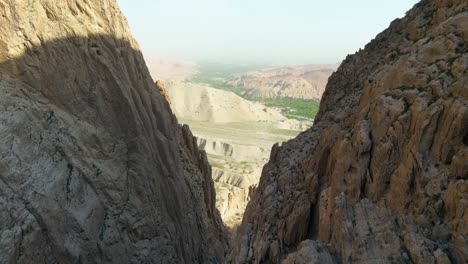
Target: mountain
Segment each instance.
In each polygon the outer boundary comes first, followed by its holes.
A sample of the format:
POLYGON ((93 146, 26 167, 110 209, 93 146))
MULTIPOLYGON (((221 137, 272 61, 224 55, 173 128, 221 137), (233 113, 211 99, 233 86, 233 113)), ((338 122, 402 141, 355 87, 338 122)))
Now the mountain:
POLYGON ((423 0, 412 8, 404 18, 395 20, 362 50, 346 58, 329 80, 313 127, 294 139, 272 149, 270 160, 263 170, 259 185, 250 201, 228 258, 229 263, 468 263, 468 257, 468 85, 468 2, 460 0, 423 0))
POLYGON ((218 211, 215 207, 215 191, 206 154, 198 150, 195 140, 187 126, 180 126, 172 113, 166 100, 155 86, 136 42, 131 35, 126 21, 114 0, 89 1, 79 0, 57 1, 46 0, 36 1, 0 0, 0 248, 0 263, 221 263, 227 248, 227 237, 218 211))
POLYGON ((231 92, 217 89, 207 86, 193 83, 174 81, 166 82, 167 89, 173 105, 174 113, 180 118, 189 119, 195 121, 200 121, 218 123, 245 122, 256 122, 260 121, 269 122, 277 122, 287 120, 279 111, 269 108, 260 103, 247 100, 231 92))
POLYGON ((183 81, 191 77, 196 71, 197 65, 193 62, 182 60, 166 59, 151 57, 145 59, 148 69, 150 73, 154 80, 161 80, 165 81, 170 80, 174 80, 183 81))
POLYGON ((236 76, 226 81, 226 85, 234 87, 238 87, 246 90, 245 96, 253 98, 284 98, 307 99, 320 100, 323 93, 329 77, 336 69, 337 65, 306 65, 304 66, 291 66, 267 69, 250 72, 236 76))

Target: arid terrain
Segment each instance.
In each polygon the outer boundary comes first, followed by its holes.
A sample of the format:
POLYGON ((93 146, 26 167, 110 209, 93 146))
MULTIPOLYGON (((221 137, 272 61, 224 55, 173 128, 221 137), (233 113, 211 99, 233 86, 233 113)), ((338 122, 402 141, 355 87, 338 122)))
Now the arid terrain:
POLYGON ((291 66, 265 69, 239 74, 225 81, 228 86, 241 88, 245 90, 245 96, 252 98, 289 98, 315 100, 320 100, 323 93, 329 77, 336 69, 339 65, 306 65, 302 66, 291 66))
POLYGON ((151 75, 154 80, 163 80, 161 81, 169 80, 184 81, 192 76, 196 71, 196 63, 190 61, 178 60, 173 60, 158 58, 150 57, 145 59, 148 69, 151 75))
POLYGON ((468 2, 464 0, 422 0, 355 53, 347 56, 329 77, 320 101, 303 98, 315 93, 295 92, 306 87, 305 82, 275 77, 284 74, 290 76, 289 68, 271 70, 271 65, 221 62, 197 63, 170 61, 145 61, 143 54, 115 0, 33 0, 0 0, 0 263, 126 263, 339 264, 379 263, 468 264, 468 2), (252 88, 242 88, 240 77, 254 80, 252 88), (278 88, 278 93, 265 93, 266 99, 255 95, 278 88), (284 90, 299 97, 284 96, 284 90), (275 81, 263 79, 270 74, 275 81), (257 79, 265 88, 257 87, 257 79))
POLYGON ((258 184, 262 168, 268 160, 271 148, 276 143, 287 141, 311 126, 312 122, 288 119, 277 110, 267 107, 261 103, 247 100, 234 93, 195 83, 176 81, 166 81, 166 87, 174 112, 181 123, 188 124, 196 137, 199 148, 206 151, 212 170, 212 176, 214 180, 217 198, 217 207, 226 226, 233 231, 241 221, 243 213, 253 191, 258 184))
POLYGON ((195 121, 202 121, 216 123, 224 123, 256 121, 266 121, 273 122, 286 120, 286 118, 278 111, 269 108, 257 102, 247 100, 231 92, 217 89, 208 86, 187 82, 167 81, 166 86, 168 91, 173 105, 173 110, 178 117, 185 118, 189 118, 195 121))

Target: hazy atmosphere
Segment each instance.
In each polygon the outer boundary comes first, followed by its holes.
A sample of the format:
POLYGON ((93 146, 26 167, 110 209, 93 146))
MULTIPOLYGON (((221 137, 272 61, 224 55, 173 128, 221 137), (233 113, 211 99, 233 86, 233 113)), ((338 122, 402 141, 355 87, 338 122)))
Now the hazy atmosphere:
POLYGON ((184 0, 118 0, 119 5, 126 16, 134 36, 140 44, 145 56, 195 60, 222 60, 236 62, 287 63, 298 64, 321 63, 338 63, 348 54, 353 53, 370 41, 377 34, 389 26, 389 23, 398 17, 402 17, 417 1, 413 0, 380 1, 368 0, 353 1, 341 0, 328 1, 306 0, 281 1, 277 0, 202 0, 198 1, 184 0))

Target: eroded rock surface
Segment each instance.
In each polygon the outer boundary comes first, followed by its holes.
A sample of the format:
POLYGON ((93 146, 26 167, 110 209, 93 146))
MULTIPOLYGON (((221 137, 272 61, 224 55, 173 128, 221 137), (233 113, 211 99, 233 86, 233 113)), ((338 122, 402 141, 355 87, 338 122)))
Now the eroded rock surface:
POLYGON ((396 20, 362 50, 346 58, 337 71, 330 78, 314 126, 294 139, 272 150, 270 161, 264 168, 259 186, 248 205, 228 260, 231 263, 303 263, 311 262, 340 263, 468 263, 468 73, 467 43, 468 39, 468 2, 459 0, 424 0, 419 3, 402 19, 396 20), (319 250, 326 244, 328 249, 325 253, 319 250))
POLYGON ((130 35, 126 21, 113 0, 91 1, 72 0, 66 1, 35 1, 0 0, 0 263, 220 263, 223 259, 227 242, 219 213, 215 207, 215 192, 206 155, 198 150, 196 141, 187 127, 179 126, 166 101, 155 86, 136 43, 130 35))
POLYGON ((253 98, 284 98, 307 99, 320 100, 323 93, 329 77, 336 69, 337 65, 305 65, 301 66, 290 66, 260 70, 246 73, 233 77, 225 82, 229 86, 241 88, 245 90, 245 96, 253 98))

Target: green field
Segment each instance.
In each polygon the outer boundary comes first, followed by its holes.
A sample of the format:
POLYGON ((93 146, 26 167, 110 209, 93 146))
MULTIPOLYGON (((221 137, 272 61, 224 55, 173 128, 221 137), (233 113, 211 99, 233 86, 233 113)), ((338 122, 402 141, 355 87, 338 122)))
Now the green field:
POLYGON ((209 63, 200 63, 196 74, 192 76, 190 81, 194 83, 206 84, 214 88, 233 92, 238 95, 248 100, 255 101, 259 101, 270 107, 279 108, 284 115, 290 118, 299 119, 314 119, 319 109, 319 102, 309 100, 282 98, 251 98, 244 95, 245 90, 238 87, 233 87, 225 84, 225 80, 230 79, 233 75, 266 68, 270 65, 254 64, 245 64, 243 65, 233 64, 215 63, 211 62, 209 63))
POLYGON ((198 72, 192 80, 194 82, 220 78, 225 79, 232 77, 232 75, 263 69, 269 67, 269 65, 261 64, 232 64, 224 63, 208 62, 198 63, 198 72))
POLYGON ((210 62, 205 62, 198 65, 197 73, 191 77, 190 81, 194 83, 207 84, 212 87, 219 89, 233 92, 239 96, 243 96, 244 90, 240 88, 236 87, 229 86, 224 83, 227 79, 231 78, 233 75, 261 69, 267 67, 267 65, 255 64, 246 64, 242 65, 234 64, 229 64, 210 62))
POLYGON ((258 100, 266 105, 266 106, 276 108, 280 108, 283 115, 292 118, 299 118, 304 117, 310 119, 314 119, 319 109, 319 102, 314 101, 310 100, 292 99, 284 98, 262 98, 258 100))

